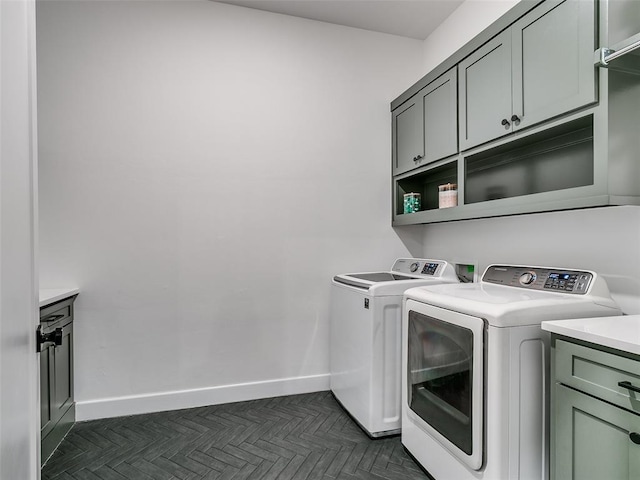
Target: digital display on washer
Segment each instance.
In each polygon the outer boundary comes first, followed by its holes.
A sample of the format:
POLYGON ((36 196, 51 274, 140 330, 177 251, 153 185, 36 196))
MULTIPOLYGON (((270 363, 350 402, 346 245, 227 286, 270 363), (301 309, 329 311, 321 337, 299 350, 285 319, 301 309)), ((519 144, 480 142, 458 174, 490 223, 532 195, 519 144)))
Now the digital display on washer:
POLYGON ((426 275, 433 275, 435 274, 438 267, 438 263, 425 263, 421 272, 421 274, 426 275))
POLYGON ((548 275, 543 287, 544 289, 575 293, 584 293, 588 282, 578 282, 578 273, 574 272, 555 272, 551 271, 548 275))
POLYGON ((571 277, 571 275, 567 273, 550 273, 548 278, 551 279, 565 280, 569 280, 571 277))

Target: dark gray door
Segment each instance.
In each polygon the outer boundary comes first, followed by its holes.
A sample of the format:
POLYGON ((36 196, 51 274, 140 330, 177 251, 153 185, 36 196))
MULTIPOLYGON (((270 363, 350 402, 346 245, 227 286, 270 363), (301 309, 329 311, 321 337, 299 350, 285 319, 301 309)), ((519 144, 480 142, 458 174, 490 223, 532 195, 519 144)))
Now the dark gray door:
POLYGON ((55 347, 55 386, 52 392, 53 406, 56 412, 56 419, 60 419, 73 402, 73 352, 72 348, 73 342, 72 338, 73 327, 73 323, 69 323, 63 327, 63 338, 62 345, 55 347))
POLYGON ((57 447, 75 421, 75 413, 73 379, 73 324, 70 316, 61 321, 48 325, 45 331, 53 331, 57 328, 62 328, 62 345, 45 344, 40 355, 41 371, 40 375, 41 397, 41 464, 45 461, 57 447))
POLYGON ((508 29, 487 43, 459 64, 459 108, 460 130, 460 149, 464 150, 511 132, 512 100, 511 67, 511 33, 508 29))
POLYGON ((42 436, 46 436, 53 427, 53 414, 51 394, 51 383, 54 377, 53 364, 54 366, 54 351, 53 346, 48 346, 43 349, 40 354, 40 394, 41 416, 41 432, 42 436))
POLYGON ((596 101, 595 78, 596 71, 593 60, 593 54, 595 47, 595 6, 593 1, 564 0, 546 2, 521 19, 512 26, 513 92, 513 114, 519 118, 514 121, 514 129, 519 129, 578 108, 596 101))

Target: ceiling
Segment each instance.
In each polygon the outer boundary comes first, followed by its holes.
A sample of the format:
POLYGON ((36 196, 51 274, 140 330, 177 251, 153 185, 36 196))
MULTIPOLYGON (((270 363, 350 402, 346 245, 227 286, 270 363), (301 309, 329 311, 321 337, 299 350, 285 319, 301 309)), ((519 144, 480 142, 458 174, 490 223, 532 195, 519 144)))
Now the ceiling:
POLYGON ((464 0, 213 0, 219 2, 266 11, 368 30, 423 40, 445 20, 464 0))

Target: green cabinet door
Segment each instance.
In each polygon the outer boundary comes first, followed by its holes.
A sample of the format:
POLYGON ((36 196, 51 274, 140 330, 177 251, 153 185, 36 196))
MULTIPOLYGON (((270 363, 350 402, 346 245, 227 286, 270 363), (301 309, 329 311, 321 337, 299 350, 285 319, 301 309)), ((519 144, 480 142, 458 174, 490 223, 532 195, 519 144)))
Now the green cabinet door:
POLYGON ((452 69, 428 85, 421 91, 423 116, 424 159, 421 163, 429 163, 458 153, 457 128, 457 80, 456 67, 452 69))
POLYGON ((459 66, 460 76, 460 148, 464 150, 534 124, 596 102, 595 76, 596 72, 593 60, 595 45, 595 4, 593 0, 548 0, 533 10, 461 62, 459 66))
POLYGON ((420 159, 424 157, 424 145, 422 135, 422 105, 417 94, 404 104, 392 112, 392 147, 393 175, 397 175, 405 172, 417 167, 420 159))
POLYGON ((452 68, 444 74, 428 84, 401 106, 394 110, 392 116, 393 174, 398 175, 426 164, 457 153, 458 149, 457 136, 457 81, 456 68, 452 68))
POLYGON ((595 3, 591 0, 555 0, 546 2, 512 25, 513 99, 514 130, 519 129, 592 103, 596 100, 595 80, 596 70, 594 66, 593 55, 595 47, 595 3))
POLYGON ((507 30, 485 44, 459 64, 459 108, 460 130, 460 149, 464 150, 480 144, 511 132, 512 99, 511 70, 511 32, 507 30))
POLYGON ((551 475, 551 480, 577 479, 584 480, 627 480, 640 478, 640 445, 631 440, 632 433, 637 433, 640 442, 640 414, 635 414, 559 384, 555 386, 556 397, 555 406, 556 412, 554 432, 555 436, 555 446, 553 468, 551 475))

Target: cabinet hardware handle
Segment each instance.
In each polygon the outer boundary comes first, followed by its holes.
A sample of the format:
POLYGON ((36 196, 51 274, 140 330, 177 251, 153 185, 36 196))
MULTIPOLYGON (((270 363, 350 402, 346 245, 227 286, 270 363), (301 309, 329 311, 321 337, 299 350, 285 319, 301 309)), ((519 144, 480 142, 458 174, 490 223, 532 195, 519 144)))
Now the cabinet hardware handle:
POLYGON ((56 315, 52 315, 45 317, 41 319, 41 322, 47 322, 47 323, 56 321, 64 317, 66 315, 62 314, 58 314, 56 315))
POLYGON ((520 122, 520 118, 516 115, 514 115, 516 114, 512 115, 511 120, 513 122, 520 122))
POLYGON ((510 125, 509 121, 505 118, 501 121, 501 125, 506 126, 504 127, 509 127, 510 125))
POLYGON ((639 434, 635 432, 631 432, 629 435, 630 438, 633 443, 638 444, 640 445, 640 434, 639 434))
POLYGON ((41 352, 42 345, 49 342, 54 344, 57 346, 61 346, 63 342, 63 328, 59 327, 53 331, 46 333, 42 333, 42 329, 39 324, 36 331, 36 352, 41 352))
POLYGON ((415 159, 417 162, 417 160, 421 160, 423 157, 423 155, 417 155, 415 159))
POLYGON ((635 392, 640 393, 640 387, 635 386, 628 381, 620 381, 617 385, 624 388, 635 392))

